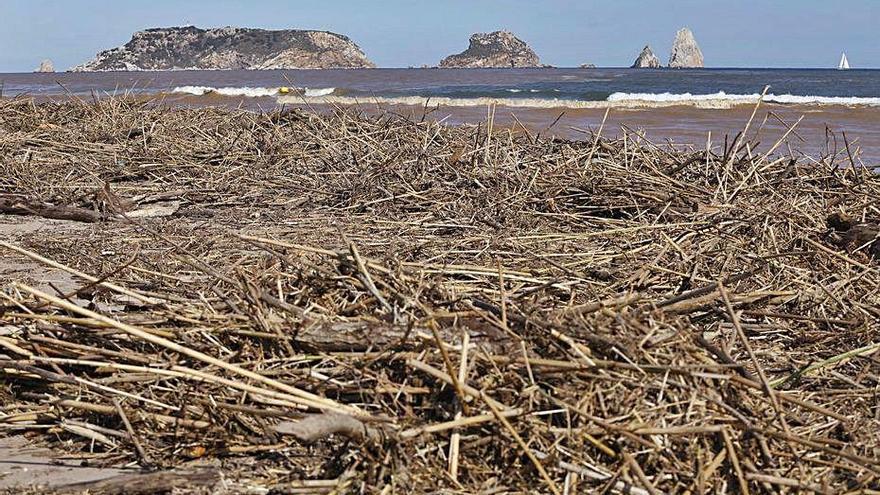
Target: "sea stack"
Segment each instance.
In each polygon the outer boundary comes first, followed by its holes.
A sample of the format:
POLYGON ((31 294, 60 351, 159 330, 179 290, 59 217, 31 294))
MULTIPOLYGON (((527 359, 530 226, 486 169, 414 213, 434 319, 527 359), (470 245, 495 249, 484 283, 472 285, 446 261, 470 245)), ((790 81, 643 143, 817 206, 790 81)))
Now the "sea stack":
POLYGON ((376 67, 355 43, 346 36, 324 31, 294 30, 270 30, 230 27, 207 29, 187 26, 149 29, 135 33, 130 41, 123 46, 99 53, 95 59, 72 69, 76 72, 201 69, 243 69, 256 70, 289 69, 370 68, 376 67))
POLYGON ((661 68, 662 65, 659 59, 654 53, 650 46, 651 45, 646 45, 637 58, 631 68, 647 68, 654 69, 661 68))
POLYGON ((704 67, 704 62, 703 55, 695 39, 693 32, 687 28, 682 28, 677 33, 671 52, 668 66, 671 68, 700 68, 704 67))
POLYGON ((461 53, 450 56, 441 61, 440 68, 499 68, 522 67, 542 67, 539 57, 526 43, 509 32, 505 31, 498 31, 490 33, 479 33, 471 36, 469 48, 461 53))
POLYGON ((34 72, 37 73, 55 73, 54 65, 52 61, 48 59, 42 61, 40 65, 34 72))

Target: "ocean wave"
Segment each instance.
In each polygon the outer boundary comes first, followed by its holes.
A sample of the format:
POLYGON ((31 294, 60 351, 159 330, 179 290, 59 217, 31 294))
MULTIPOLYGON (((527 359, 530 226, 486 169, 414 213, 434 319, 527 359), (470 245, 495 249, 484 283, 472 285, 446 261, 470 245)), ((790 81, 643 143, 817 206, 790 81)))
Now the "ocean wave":
POLYGON ((245 87, 220 87, 220 88, 205 86, 183 86, 174 88, 173 93, 189 94, 199 96, 210 95, 233 96, 256 97, 266 97, 277 96, 279 93, 279 88, 245 87))
MULTIPOLYGON (((174 93, 197 95, 216 95, 230 97, 277 97, 281 103, 302 103, 351 105, 376 103, 388 105, 412 105, 417 106, 432 105, 462 107, 484 106, 494 104, 502 106, 525 108, 570 109, 615 108, 631 109, 682 106, 710 109, 726 109, 741 105, 753 105, 761 98, 761 94, 730 94, 723 92, 707 94, 675 93, 632 93, 618 92, 608 95, 595 95, 595 99, 558 97, 519 97, 519 93, 559 92, 555 89, 544 91, 533 89, 510 88, 505 91, 512 94, 508 97, 473 96, 454 97, 398 96, 362 96, 348 95, 334 87, 318 88, 219 87, 201 86, 183 86, 174 88, 174 93)), ((880 97, 844 97, 806 96, 786 94, 766 94, 763 101, 773 104, 816 106, 880 107, 880 97)))
MULTIPOLYGON (((761 94, 729 94, 722 92, 707 94, 697 94, 685 93, 681 94, 665 93, 624 93, 618 92, 610 95, 607 100, 611 102, 643 102, 681 104, 688 104, 704 102, 730 102, 734 104, 754 104, 761 98, 761 94)), ((808 96, 785 94, 778 95, 772 94, 766 94, 763 100, 768 103, 807 105, 863 106, 880 106, 880 97, 842 97, 808 96)))
MULTIPOLYGON (((605 100, 590 100, 563 98, 473 97, 462 98, 442 97, 408 96, 385 97, 379 96, 344 96, 332 93, 325 96, 316 97, 312 95, 280 96, 279 103, 300 103, 304 101, 315 104, 325 103, 342 105, 373 104, 417 106, 434 105, 441 106, 462 107, 485 106, 493 104, 501 106, 525 108, 569 109, 616 108, 628 109, 661 108, 679 106, 707 109, 727 109, 742 105, 754 105, 762 96, 758 94, 729 94, 722 92, 710 94, 636 93, 612 93, 605 100)), ((814 106, 862 106, 875 107, 880 106, 880 97, 832 97, 767 94, 764 98, 765 102, 775 104, 814 106)), ((507 90, 515 95, 515 91, 507 90)))
MULTIPOLYGON (((363 97, 332 95, 321 97, 283 96, 278 97, 279 103, 292 104, 302 103, 347 105, 370 104, 415 106, 425 106, 470 107, 494 105, 518 108, 547 109, 588 109, 613 107, 618 108, 646 108, 680 106, 686 104, 681 102, 645 101, 634 100, 630 101, 614 101, 582 100, 559 98, 524 98, 506 97, 502 98, 484 97, 459 98, 441 97, 407 96, 392 97, 370 96, 363 97)), ((706 100, 687 103, 687 105, 699 108, 723 109, 732 107, 739 103, 706 100)))
POLYGON ((318 97, 332 95, 336 90, 336 88, 331 87, 329 88, 318 88, 314 89, 306 88, 303 94, 307 97, 318 97))
POLYGON ((211 95, 216 95, 234 97, 248 97, 252 98, 263 97, 273 97, 290 93, 307 97, 320 97, 332 95, 336 90, 336 88, 290 88, 280 87, 276 88, 256 87, 219 87, 221 88, 206 86, 183 86, 174 88, 173 93, 189 94, 198 96, 211 95))

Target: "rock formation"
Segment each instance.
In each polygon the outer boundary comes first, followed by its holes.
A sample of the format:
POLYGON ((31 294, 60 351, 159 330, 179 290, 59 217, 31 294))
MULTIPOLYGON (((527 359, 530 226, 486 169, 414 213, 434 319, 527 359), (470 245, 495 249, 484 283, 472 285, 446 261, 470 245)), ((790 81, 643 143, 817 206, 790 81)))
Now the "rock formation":
POLYGON ((119 71, 197 69, 271 69, 318 68, 371 68, 375 66, 348 37, 326 31, 286 30, 272 31, 268 30, 230 27, 211 29, 188 27, 155 28, 135 33, 130 41, 123 46, 99 53, 95 59, 71 69, 75 71, 119 71))
POLYGON ((594 69, 598 67, 594 64, 590 63, 585 63, 578 66, 582 69, 594 69))
POLYGON ((671 68, 702 68, 704 65, 703 55, 699 47, 691 30, 687 28, 683 28, 677 32, 675 40, 673 44, 668 66, 671 68))
POLYGON ((55 71, 54 66, 52 61, 48 59, 42 61, 40 65, 34 72, 37 73, 54 73, 55 71))
POLYGON ((661 68, 662 64, 649 45, 646 45, 641 52, 631 67, 632 68, 648 68, 652 69, 661 68))
POLYGON ((498 68, 521 67, 542 67, 539 57, 526 43, 507 31, 497 31, 492 33, 479 33, 471 36, 469 49, 459 54, 452 55, 441 61, 440 68, 498 68))

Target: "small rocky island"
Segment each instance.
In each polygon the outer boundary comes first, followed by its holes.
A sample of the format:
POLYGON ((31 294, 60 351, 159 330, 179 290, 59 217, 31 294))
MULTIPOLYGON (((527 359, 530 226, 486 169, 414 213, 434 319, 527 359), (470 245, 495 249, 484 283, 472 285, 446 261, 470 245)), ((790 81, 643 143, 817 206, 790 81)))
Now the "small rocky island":
POLYGON ((375 68, 356 43, 345 36, 327 31, 293 30, 270 30, 230 27, 207 29, 188 26, 149 29, 135 33, 128 44, 99 53, 96 58, 72 69, 76 72, 103 71, 174 70, 189 69, 290 69, 375 68))
POLYGON ((33 71, 36 73, 55 73, 54 65, 52 61, 48 59, 42 61, 38 68, 33 71))
POLYGON ((659 59, 654 53, 650 46, 651 45, 646 45, 641 52, 631 67, 632 68, 647 68, 654 69, 661 68, 662 65, 659 59))
POLYGON ((471 35, 469 48, 461 53, 447 57, 439 63, 441 68, 481 68, 542 67, 539 56, 523 41, 508 31, 497 31, 490 33, 480 33, 471 35))
POLYGON ((673 45, 668 64, 669 68, 700 68, 704 67, 704 61, 702 52, 696 41, 693 32, 687 28, 683 28, 677 32, 673 45))

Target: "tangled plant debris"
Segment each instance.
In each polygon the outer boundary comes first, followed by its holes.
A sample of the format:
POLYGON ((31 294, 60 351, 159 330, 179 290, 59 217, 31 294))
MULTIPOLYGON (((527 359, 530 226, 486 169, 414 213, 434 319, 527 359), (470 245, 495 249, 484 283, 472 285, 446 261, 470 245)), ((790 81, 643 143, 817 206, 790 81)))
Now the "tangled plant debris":
POLYGON ((449 127, 419 116, 366 115, 353 108, 318 114, 294 109, 260 113, 210 108, 189 109, 127 99, 37 104, 23 98, 0 101, 0 278, 1 431, 87 458, 92 465, 142 467, 122 480, 54 488, 59 493, 121 493, 138 483, 162 490, 250 493, 671 493, 856 492, 880 487, 880 388, 877 228, 880 178, 841 156, 818 159, 752 151, 761 137, 758 125, 706 151, 655 145, 634 132, 570 142, 488 125, 449 127))

